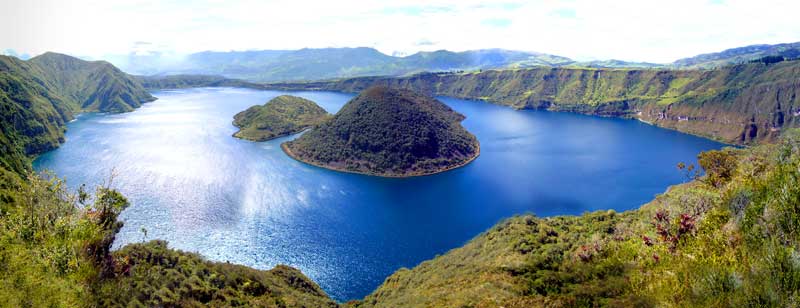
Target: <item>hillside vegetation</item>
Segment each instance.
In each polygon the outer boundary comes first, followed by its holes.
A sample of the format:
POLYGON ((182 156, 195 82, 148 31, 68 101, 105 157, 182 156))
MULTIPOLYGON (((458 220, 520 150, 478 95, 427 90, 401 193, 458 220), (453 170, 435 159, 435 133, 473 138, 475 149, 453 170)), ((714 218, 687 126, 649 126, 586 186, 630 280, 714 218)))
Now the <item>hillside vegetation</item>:
POLYGON ((76 113, 83 111, 118 112, 128 111, 154 99, 139 83, 106 62, 87 62, 69 56, 52 53, 46 53, 25 62, 14 57, 0 56, 0 146, 2 153, 0 157, 0 166, 14 172, 21 173, 28 168, 24 158, 27 155, 35 155, 53 149, 64 142, 65 123, 73 119, 76 113))
POLYGON ((800 301, 800 264, 798 260, 800 245, 800 186, 800 130, 791 130, 780 143, 739 150, 729 148, 700 154, 699 162, 707 175, 701 177, 687 166, 681 166, 690 182, 675 186, 639 209, 625 212, 600 211, 577 216, 561 216, 546 218, 524 215, 505 220, 463 246, 410 269, 401 269, 387 279, 378 289, 361 301, 349 303, 353 307, 718 307, 796 307, 800 301))
POLYGON ((436 99, 408 90, 401 90, 378 86, 365 90, 349 102, 329 121, 325 122, 294 140, 283 144, 284 150, 291 156, 299 160, 330 169, 383 176, 411 176, 435 173, 461 166, 473 160, 479 153, 478 140, 459 124, 464 117, 436 99))
POLYGON ((282 95, 272 99, 262 106, 253 106, 235 115, 233 124, 241 129, 233 135, 239 138, 255 141, 264 141, 296 133, 313 126, 319 125, 330 118, 329 113, 312 101, 299 97, 287 95, 282 95))
POLYGON ((470 99, 477 99, 521 109, 539 109, 574 112, 605 116, 614 116, 635 118, 660 126, 736 144, 752 144, 762 141, 773 141, 785 128, 800 127, 800 61, 783 61, 778 63, 759 62, 730 66, 713 70, 660 70, 561 68, 540 68, 509 70, 496 70, 466 73, 427 73, 406 77, 368 77, 319 82, 293 83, 275 83, 267 86, 276 89, 308 89, 357 92, 375 85, 413 89, 428 94, 470 99))
POLYGON ((317 285, 295 269, 283 266, 267 271, 207 261, 195 254, 171 250, 161 241, 131 245, 112 253, 110 249, 116 234, 123 225, 116 217, 129 205, 124 196, 112 189, 112 178, 92 192, 82 187, 76 192, 67 190, 65 183, 52 174, 34 175, 30 163, 34 155, 58 146, 64 141, 65 123, 82 111, 125 112, 153 99, 138 82, 105 62, 87 62, 63 55, 49 53, 27 61, 0 56, 0 177, 0 307, 102 307, 115 306, 148 307, 200 306, 323 307, 336 305, 317 285))
POLYGON ((129 245, 116 252, 110 251, 115 235, 123 225, 116 217, 130 204, 122 195, 110 188, 111 180, 91 194, 82 189, 76 193, 68 191, 63 181, 45 173, 44 177, 29 175, 23 181, 16 177, 14 183, 3 181, 0 190, 0 299, 0 306, 17 307, 136 307, 175 306, 192 307, 206 305, 218 307, 242 306, 247 307, 336 307, 335 303, 314 283, 297 270, 281 265, 267 272, 241 266, 207 261, 196 254, 168 249, 166 242, 160 241, 129 245))

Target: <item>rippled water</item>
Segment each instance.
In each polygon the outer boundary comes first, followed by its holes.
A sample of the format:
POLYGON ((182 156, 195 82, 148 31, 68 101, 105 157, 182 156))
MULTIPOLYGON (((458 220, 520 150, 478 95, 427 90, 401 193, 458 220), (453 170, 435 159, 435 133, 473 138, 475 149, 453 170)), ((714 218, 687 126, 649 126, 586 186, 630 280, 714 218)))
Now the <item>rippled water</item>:
MULTIPOLYGON (((228 261, 266 269, 280 263, 298 267, 338 301, 364 297, 399 267, 410 267, 459 246, 503 218, 528 212, 543 216, 580 213, 600 209, 633 209, 682 179, 675 166, 679 161, 692 162, 700 151, 722 147, 719 143, 646 125, 637 121, 548 112, 520 111, 481 102, 440 98, 468 118, 462 123, 480 139, 482 155, 468 166, 438 175, 406 179, 389 179, 334 172, 302 164, 285 156, 278 144, 294 137, 258 143, 234 139, 233 114, 285 92, 234 89, 193 89, 155 92, 158 99, 129 114, 85 114, 70 124, 65 145, 36 159, 35 168, 53 170, 73 187, 99 184, 115 169, 114 185, 128 196, 133 205, 120 216, 126 222, 114 246, 145 240, 139 229, 147 228, 147 239, 166 239, 173 248, 197 252, 213 260, 228 261)), ((352 95, 324 92, 294 92, 335 113, 352 95)))

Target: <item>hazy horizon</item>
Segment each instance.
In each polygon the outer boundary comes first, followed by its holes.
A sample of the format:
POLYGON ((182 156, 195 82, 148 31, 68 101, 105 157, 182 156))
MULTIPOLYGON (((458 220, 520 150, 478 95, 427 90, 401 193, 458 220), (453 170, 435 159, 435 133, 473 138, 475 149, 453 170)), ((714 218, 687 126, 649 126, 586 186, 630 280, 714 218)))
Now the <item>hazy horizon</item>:
POLYGON ((408 55, 421 51, 449 50, 458 51, 495 48, 558 55, 580 61, 613 59, 659 63, 668 63, 681 58, 748 45, 785 43, 800 41, 800 29, 796 28, 794 14, 800 7, 800 3, 782 0, 753 2, 732 0, 674 1, 666 5, 656 1, 618 1, 610 5, 587 0, 527 2, 514 0, 499 2, 471 1, 348 1, 329 3, 294 1, 217 1, 161 1, 141 0, 124 2, 87 0, 65 3, 49 0, 23 2, 3 0, 0 5, 0 24, 9 30, 0 39, 0 51, 34 56, 49 50, 90 59, 107 59, 114 56, 159 54, 178 58, 188 54, 204 51, 293 50, 304 48, 370 47, 388 55, 408 55))

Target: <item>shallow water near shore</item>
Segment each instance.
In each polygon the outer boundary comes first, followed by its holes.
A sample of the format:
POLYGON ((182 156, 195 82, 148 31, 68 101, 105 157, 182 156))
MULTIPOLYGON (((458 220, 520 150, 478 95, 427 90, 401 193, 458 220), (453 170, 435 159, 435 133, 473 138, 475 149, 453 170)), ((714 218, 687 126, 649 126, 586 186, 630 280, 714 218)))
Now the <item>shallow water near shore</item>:
POLYGON ((200 253, 211 260, 228 261, 268 270, 279 263, 297 267, 338 301, 364 297, 399 267, 410 267, 459 246, 506 217, 524 213, 547 216, 607 209, 621 211, 636 208, 667 188, 685 180, 675 167, 678 162, 694 163, 698 152, 723 147, 720 143, 644 124, 639 121, 540 111, 521 111, 481 102, 439 98, 468 118, 462 123, 481 143, 481 156, 465 167, 434 175, 401 179, 376 177, 332 171, 296 162, 281 151, 280 144, 296 135, 259 143, 233 138, 232 118, 235 113, 285 93, 313 100, 330 112, 335 112, 354 95, 328 92, 287 92, 218 88, 162 91, 152 93, 160 99, 126 114, 85 114, 68 124, 67 141, 62 147, 39 156, 33 164, 37 170, 49 169, 67 180, 70 187, 101 184, 114 169, 113 185, 128 197, 132 205, 119 217, 126 223, 113 246, 154 239, 166 239, 173 248, 200 253), (139 230, 147 228, 147 237, 139 230))

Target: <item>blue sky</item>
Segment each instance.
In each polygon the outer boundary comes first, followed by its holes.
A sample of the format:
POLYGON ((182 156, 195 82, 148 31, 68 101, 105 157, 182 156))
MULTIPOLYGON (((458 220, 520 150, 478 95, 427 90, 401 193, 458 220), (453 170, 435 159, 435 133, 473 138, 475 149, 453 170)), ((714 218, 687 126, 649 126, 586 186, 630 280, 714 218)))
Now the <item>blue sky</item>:
POLYGON ((556 54, 580 60, 599 59, 618 59, 635 61, 670 62, 678 58, 752 44, 791 42, 800 41, 800 29, 796 16, 800 9, 800 1, 674 0, 670 1, 620 0, 521 1, 421 0, 394 1, 208 0, 195 1, 181 0, 164 1, 146 0, 109 1, 89 0, 66 1, 46 0, 0 0, 0 50, 13 49, 18 53, 35 55, 48 50, 96 58, 112 55, 159 52, 175 56, 205 50, 296 49, 306 47, 373 47, 387 54, 410 54, 421 50, 502 48, 556 54))

